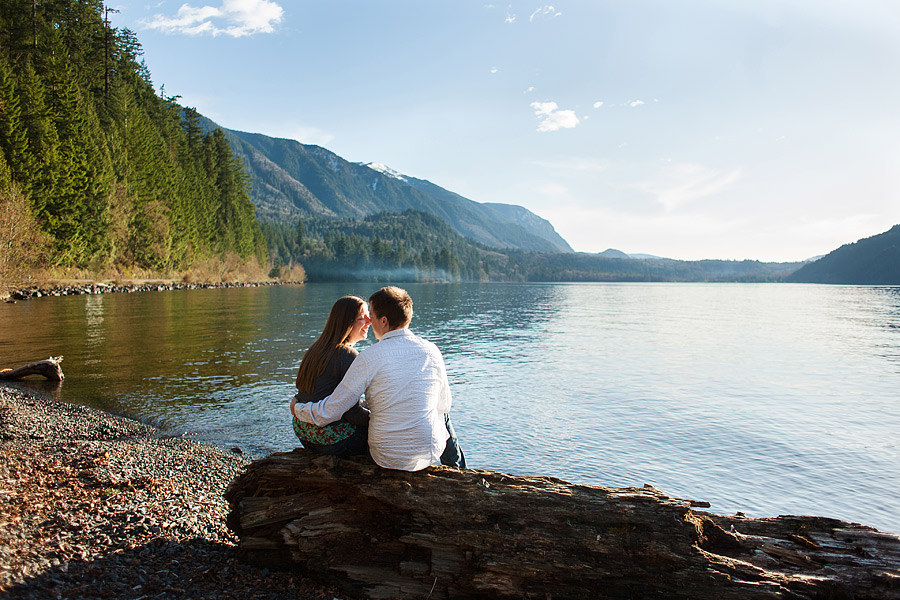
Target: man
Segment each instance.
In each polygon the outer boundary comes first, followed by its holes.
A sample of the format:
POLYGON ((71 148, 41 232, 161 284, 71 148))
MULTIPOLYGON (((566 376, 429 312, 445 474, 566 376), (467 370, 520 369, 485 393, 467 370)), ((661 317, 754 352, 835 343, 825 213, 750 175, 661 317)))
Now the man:
POLYGON ((372 330, 379 341, 359 354, 334 392, 319 402, 294 404, 293 413, 301 421, 322 425, 336 421, 365 394, 365 403, 370 412, 368 439, 370 456, 379 465, 386 468, 410 471, 420 470, 440 460, 444 464, 465 468, 465 461, 449 420, 451 396, 442 354, 435 345, 413 334, 408 328, 413 315, 412 300, 406 291, 390 285, 374 293, 369 299, 372 330))

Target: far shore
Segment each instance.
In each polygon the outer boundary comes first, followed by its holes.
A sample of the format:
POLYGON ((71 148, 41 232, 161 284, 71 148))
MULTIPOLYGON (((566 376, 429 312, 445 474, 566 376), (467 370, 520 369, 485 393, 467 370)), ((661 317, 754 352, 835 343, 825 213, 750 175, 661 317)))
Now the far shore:
POLYGON ((238 559, 236 540, 226 526, 227 504, 222 495, 230 482, 250 462, 247 457, 206 444, 164 434, 141 422, 87 407, 56 401, 42 394, 0 385, 0 596, 7 598, 190 598, 296 600, 348 598, 336 590, 320 586, 293 570, 281 571, 249 566, 238 559))

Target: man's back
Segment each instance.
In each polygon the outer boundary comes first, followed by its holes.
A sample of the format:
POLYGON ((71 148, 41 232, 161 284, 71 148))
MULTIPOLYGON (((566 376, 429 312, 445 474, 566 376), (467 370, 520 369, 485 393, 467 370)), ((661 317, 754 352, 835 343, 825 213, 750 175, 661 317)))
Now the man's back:
POLYGON ((450 411, 451 399, 443 358, 435 345, 415 335, 408 329, 399 329, 385 334, 382 340, 360 354, 360 375, 364 369, 366 404, 371 412, 369 430, 369 446, 373 459, 382 467, 406 470, 419 470, 438 460, 448 437, 443 415, 450 411))

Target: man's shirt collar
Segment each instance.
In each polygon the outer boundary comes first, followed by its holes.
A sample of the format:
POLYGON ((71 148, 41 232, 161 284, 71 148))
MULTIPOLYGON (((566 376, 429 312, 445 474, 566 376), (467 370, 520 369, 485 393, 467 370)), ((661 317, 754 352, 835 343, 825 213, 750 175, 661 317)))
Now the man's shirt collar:
POLYGON ((381 341, 395 337, 410 335, 413 333, 407 328, 400 328, 385 333, 382 337, 381 341))

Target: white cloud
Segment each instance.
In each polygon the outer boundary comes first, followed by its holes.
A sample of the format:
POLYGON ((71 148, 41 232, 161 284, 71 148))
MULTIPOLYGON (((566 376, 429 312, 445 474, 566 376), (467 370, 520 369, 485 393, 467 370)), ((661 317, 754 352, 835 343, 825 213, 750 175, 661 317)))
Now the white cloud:
POLYGON ((593 108, 597 109, 602 107, 604 104, 604 102, 600 101, 598 101, 593 104, 593 108))
POLYGON ((152 20, 143 22, 145 27, 167 33, 193 35, 209 34, 213 36, 224 35, 240 37, 261 33, 270 33, 274 31, 274 26, 282 21, 284 10, 279 4, 270 0, 223 0, 219 7, 210 6, 194 7, 184 3, 174 16, 155 15, 152 20))
POLYGON ((535 109, 536 115, 548 115, 559 108, 558 107, 557 103, 550 101, 552 102, 533 102, 530 106, 535 109))
POLYGON ((720 194, 740 180, 742 173, 740 168, 722 171, 699 164, 688 163, 667 165, 652 176, 649 180, 629 186, 633 188, 651 195, 669 212, 698 199, 720 194))
POLYGON ((534 86, 529 86, 525 91, 524 89, 523 94, 528 94, 534 91, 535 91, 536 88, 534 86))
POLYGON ((545 5, 542 7, 540 7, 533 12, 529 18, 530 23, 537 17, 543 17, 554 18, 562 15, 562 13, 557 11, 552 5, 545 5))
POLYGON ((497 67, 493 67, 490 69, 490 73, 495 74, 499 72, 499 70, 497 67))
POLYGON ((510 5, 507 10, 507 14, 505 20, 506 23, 514 23, 516 20, 516 16, 515 14, 511 12, 511 5, 510 5))
POLYGON ((628 106, 633 107, 637 107, 645 104, 645 102, 641 100, 635 100, 628 103, 628 106))
POLYGON ((557 102, 533 102, 530 106, 535 110, 535 114, 542 119, 538 126, 537 131, 544 132, 556 131, 565 128, 573 128, 577 126, 580 121, 573 110, 559 110, 557 102))

